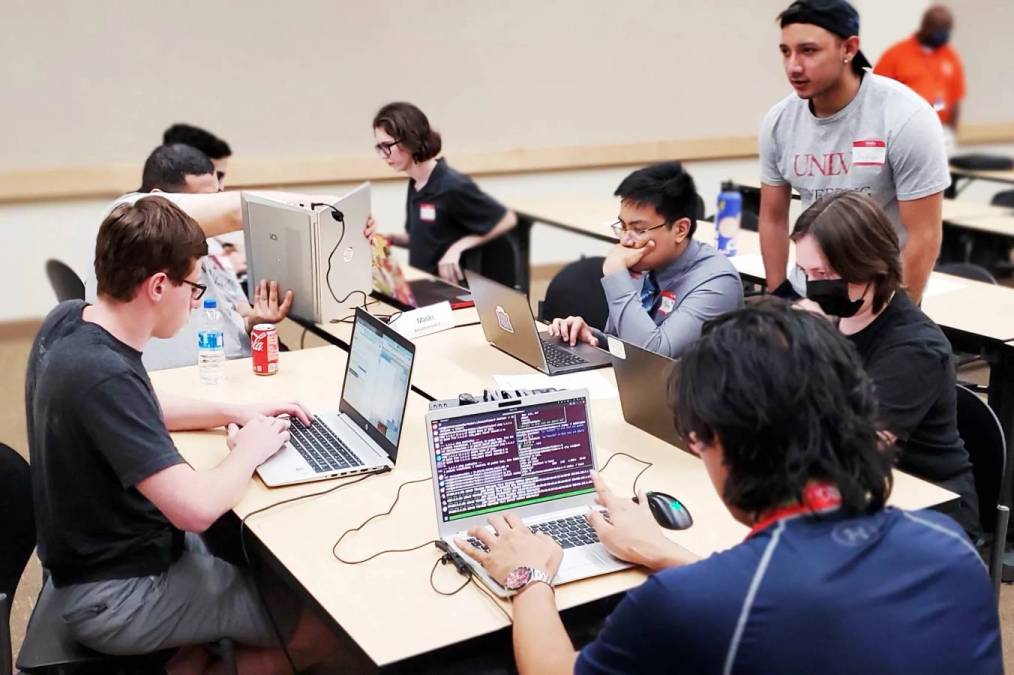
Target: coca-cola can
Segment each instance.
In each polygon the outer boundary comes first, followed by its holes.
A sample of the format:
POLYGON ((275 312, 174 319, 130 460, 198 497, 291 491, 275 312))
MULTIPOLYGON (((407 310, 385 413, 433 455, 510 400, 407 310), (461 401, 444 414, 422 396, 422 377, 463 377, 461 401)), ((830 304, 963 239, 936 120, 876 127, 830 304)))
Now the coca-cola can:
POLYGON ((255 325, 251 333, 251 343, 253 370, 254 374, 263 376, 274 375, 278 370, 279 353, 278 340, 278 331, 273 324, 264 323, 255 325))

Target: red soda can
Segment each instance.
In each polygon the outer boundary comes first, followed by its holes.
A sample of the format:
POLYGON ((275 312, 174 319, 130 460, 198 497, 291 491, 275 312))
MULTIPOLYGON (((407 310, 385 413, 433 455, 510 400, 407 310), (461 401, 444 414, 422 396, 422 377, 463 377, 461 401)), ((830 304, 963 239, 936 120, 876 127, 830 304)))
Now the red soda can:
POLYGON ((264 323, 255 325, 251 333, 251 343, 253 370, 254 374, 263 376, 274 375, 278 370, 279 353, 278 340, 278 331, 273 324, 264 323))

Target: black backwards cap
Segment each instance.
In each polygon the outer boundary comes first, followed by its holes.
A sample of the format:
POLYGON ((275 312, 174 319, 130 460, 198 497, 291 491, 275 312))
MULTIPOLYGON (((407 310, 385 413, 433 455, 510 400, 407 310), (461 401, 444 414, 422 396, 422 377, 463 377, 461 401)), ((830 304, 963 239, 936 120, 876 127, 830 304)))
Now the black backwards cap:
MULTIPOLYGON (((859 14, 846 0, 796 0, 778 16, 781 28, 793 24, 809 24, 816 25, 844 39, 859 34, 859 14)), ((865 68, 872 68, 872 64, 859 50, 851 62, 852 68, 857 74, 865 68)))

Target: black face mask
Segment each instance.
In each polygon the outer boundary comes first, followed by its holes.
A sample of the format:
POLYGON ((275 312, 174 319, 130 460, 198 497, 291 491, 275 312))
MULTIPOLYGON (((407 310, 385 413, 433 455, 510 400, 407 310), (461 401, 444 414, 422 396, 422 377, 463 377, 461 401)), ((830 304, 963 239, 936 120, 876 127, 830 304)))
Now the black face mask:
POLYGON ((937 49, 948 43, 950 38, 950 33, 945 30, 938 30, 930 33, 929 35, 920 37, 919 40, 923 45, 931 49, 937 49))
POLYGON ((841 318, 853 317, 859 310, 864 302, 862 297, 855 301, 851 300, 848 294, 848 282, 843 279, 834 279, 830 280, 806 280, 806 297, 817 303, 825 314, 841 318))

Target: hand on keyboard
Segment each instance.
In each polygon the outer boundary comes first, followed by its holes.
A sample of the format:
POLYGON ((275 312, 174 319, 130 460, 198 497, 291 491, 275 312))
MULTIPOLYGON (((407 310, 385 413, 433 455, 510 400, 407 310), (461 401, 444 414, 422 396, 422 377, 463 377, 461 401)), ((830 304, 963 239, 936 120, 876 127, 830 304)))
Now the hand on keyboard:
POLYGON ((605 484, 597 472, 591 472, 597 492, 597 501, 608 509, 608 519, 596 511, 589 512, 587 519, 608 551, 617 558, 655 570, 666 568, 695 561, 697 557, 665 536, 651 513, 645 493, 641 491, 638 505, 627 498, 617 497, 605 484))
POLYGON ((240 429, 236 424, 229 424, 227 434, 227 442, 231 450, 236 453, 242 453, 250 457, 255 466, 260 465, 278 451, 289 439, 290 420, 285 417, 275 417, 257 416, 240 429))
POLYGON ((570 316, 564 319, 555 318, 549 328, 549 334, 573 346, 579 341, 587 343, 593 346, 598 346, 598 341, 593 332, 582 317, 574 316, 570 316))
POLYGON ((486 550, 475 546, 460 538, 455 542, 459 548, 482 565, 494 580, 502 584, 514 568, 524 566, 541 570, 552 578, 557 574, 564 550, 554 540, 544 533, 533 533, 515 514, 509 513, 504 516, 498 515, 492 516, 488 519, 495 532, 490 532, 486 527, 477 527, 468 531, 468 535, 480 541, 486 550))

